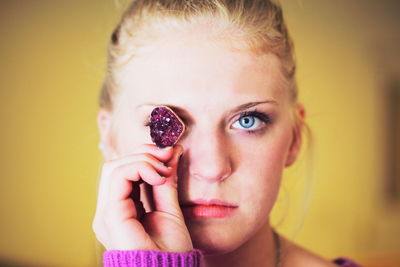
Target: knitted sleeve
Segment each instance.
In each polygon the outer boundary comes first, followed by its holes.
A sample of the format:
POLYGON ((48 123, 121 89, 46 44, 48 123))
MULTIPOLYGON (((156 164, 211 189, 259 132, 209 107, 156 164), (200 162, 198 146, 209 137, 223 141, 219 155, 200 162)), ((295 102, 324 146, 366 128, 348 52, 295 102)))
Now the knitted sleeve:
POLYGON ((193 249, 187 253, 169 252, 150 250, 113 250, 107 251, 103 253, 103 261, 104 267, 161 267, 165 266, 178 267, 201 267, 202 263, 203 257, 200 250, 196 249, 193 249))
MULTIPOLYGON (((103 259, 104 267, 162 267, 166 266, 171 267, 203 267, 203 256, 200 250, 194 249, 186 253, 170 252, 147 250, 113 250, 104 252, 103 259)), ((347 258, 342 257, 332 260, 332 262, 342 267, 360 267, 362 266, 347 258)))

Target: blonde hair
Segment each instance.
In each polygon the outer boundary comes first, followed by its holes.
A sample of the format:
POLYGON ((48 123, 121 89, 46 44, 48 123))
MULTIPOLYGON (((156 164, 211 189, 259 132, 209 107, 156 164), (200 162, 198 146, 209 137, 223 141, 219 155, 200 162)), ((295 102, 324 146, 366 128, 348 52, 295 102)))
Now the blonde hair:
POLYGON ((282 73, 288 86, 292 104, 297 102, 297 87, 295 79, 295 72, 296 68, 293 44, 284 21, 280 5, 275 0, 234 0, 134 0, 125 12, 111 36, 108 52, 107 70, 101 91, 99 101, 100 107, 112 111, 115 104, 114 98, 117 93, 118 84, 115 74, 119 67, 134 57, 135 50, 152 38, 152 34, 174 27, 178 29, 202 19, 211 19, 212 25, 211 29, 217 32, 219 36, 227 36, 232 40, 237 40, 237 44, 244 41, 247 48, 256 53, 272 53, 280 59, 282 73))

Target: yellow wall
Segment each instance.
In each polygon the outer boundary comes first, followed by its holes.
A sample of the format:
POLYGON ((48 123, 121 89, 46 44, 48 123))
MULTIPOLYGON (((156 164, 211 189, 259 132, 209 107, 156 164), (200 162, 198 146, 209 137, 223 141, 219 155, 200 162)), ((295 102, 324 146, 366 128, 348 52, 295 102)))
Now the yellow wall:
POLYGON ((304 182, 311 179, 306 169, 307 157, 296 167, 291 169, 285 181, 285 185, 288 189, 290 200, 283 194, 274 210, 275 218, 280 218, 287 202, 291 204, 287 218, 281 229, 301 244, 326 256, 345 255, 358 259, 368 266, 399 266, 400 262, 374 265, 372 262, 383 257, 400 260, 400 205, 388 202, 384 193, 384 185, 387 171, 385 157, 385 91, 389 80, 394 76, 400 79, 400 20, 398 12, 400 5, 394 1, 330 1, 306 0, 300 1, 286 0, 282 1, 290 29, 295 40, 298 60, 298 79, 301 92, 301 98, 308 109, 308 120, 314 135, 314 154, 311 161, 314 166, 312 189, 304 187, 304 182), (311 190, 309 210, 302 223, 301 212, 297 212, 304 205, 303 196, 305 189, 311 190))
MULTIPOLYGON (((95 122, 98 89, 101 83, 104 67, 106 42, 125 1, 104 0, 80 1, 26 1, 2 0, 0 4, 0 102, 1 135, 0 143, 0 267, 7 263, 25 266, 96 266, 96 243, 90 227, 95 209, 97 180, 101 158, 97 150, 98 136, 95 122)), ((278 228, 282 233, 310 249, 326 257, 348 256, 363 262, 369 260, 371 266, 385 266, 371 264, 373 258, 386 257, 398 258, 400 254, 400 205, 389 205, 384 196, 383 187, 385 177, 384 140, 384 92, 386 79, 391 72, 399 76, 400 55, 397 48, 400 43, 398 5, 395 1, 354 1, 284 0, 283 5, 290 29, 296 43, 300 97, 307 108, 308 120, 314 134, 313 179, 312 186, 305 186, 310 179, 306 154, 297 165, 289 170, 284 182, 287 193, 281 195, 273 212, 273 221, 276 225, 284 217, 278 228), (303 217, 304 193, 310 190, 308 211, 303 217)))

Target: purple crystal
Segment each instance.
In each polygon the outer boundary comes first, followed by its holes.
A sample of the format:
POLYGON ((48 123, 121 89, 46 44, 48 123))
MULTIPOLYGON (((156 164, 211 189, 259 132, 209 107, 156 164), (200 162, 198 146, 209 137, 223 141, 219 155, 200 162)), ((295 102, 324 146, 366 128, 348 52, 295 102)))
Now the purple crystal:
POLYGON ((164 106, 154 108, 151 114, 150 123, 149 122, 151 139, 157 146, 161 148, 169 146, 173 146, 184 132, 185 126, 179 117, 169 108, 164 106))

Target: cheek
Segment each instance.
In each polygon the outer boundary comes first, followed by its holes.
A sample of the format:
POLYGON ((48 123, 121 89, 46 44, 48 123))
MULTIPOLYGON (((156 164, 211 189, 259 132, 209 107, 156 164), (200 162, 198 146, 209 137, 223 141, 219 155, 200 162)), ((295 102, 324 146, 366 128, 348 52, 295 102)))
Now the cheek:
POLYGON ((121 116, 115 126, 115 142, 114 144, 118 153, 121 154, 126 154, 130 152, 138 146, 142 144, 152 144, 150 133, 150 129, 144 125, 140 120, 126 116, 121 114, 121 116))
POLYGON ((241 170, 239 176, 248 178, 242 180, 242 188, 247 188, 243 194, 244 198, 252 203, 252 205, 259 205, 259 203, 270 203, 265 208, 269 209, 272 206, 279 191, 281 178, 289 148, 291 139, 291 135, 290 130, 281 131, 266 137, 262 146, 254 147, 248 147, 242 150, 241 170), (253 152, 257 150, 257 154, 253 152))
POLYGON ((242 148, 241 155, 241 161, 244 166, 245 164, 247 170, 264 176, 267 180, 274 179, 274 176, 278 178, 284 169, 290 146, 292 137, 290 127, 289 126, 280 128, 276 127, 272 132, 266 134, 265 138, 256 143, 248 144, 242 148))

